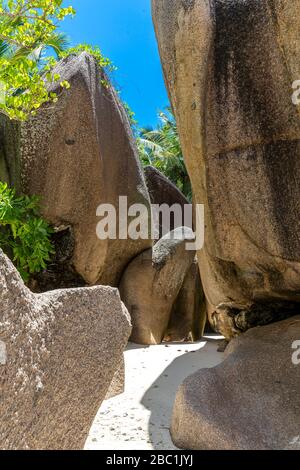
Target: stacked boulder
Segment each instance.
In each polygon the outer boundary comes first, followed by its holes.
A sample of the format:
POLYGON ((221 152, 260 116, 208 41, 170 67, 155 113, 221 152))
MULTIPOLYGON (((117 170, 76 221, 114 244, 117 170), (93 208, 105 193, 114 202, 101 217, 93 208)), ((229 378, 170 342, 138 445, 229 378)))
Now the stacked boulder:
POLYGON ((209 450, 300 450, 299 424, 300 420, 300 397, 299 393, 300 373, 300 315, 287 320, 263 327, 251 329, 247 333, 232 340, 226 350, 226 360, 216 368, 201 370, 187 378, 178 391, 174 407, 171 431, 174 442, 179 447, 184 449, 209 450), (298 345, 298 352, 292 347, 298 345))
MULTIPOLYGON (((152 206, 159 206, 161 207, 165 205, 170 209, 176 206, 181 208, 183 214, 186 207, 190 205, 190 203, 184 195, 169 179, 156 168, 151 166, 148 166, 144 168, 145 179, 149 194, 152 206)), ((158 218, 153 213, 153 223, 158 225, 153 228, 155 232, 158 236, 158 240, 171 231, 182 226, 184 221, 182 219, 177 225, 175 218, 176 217, 170 218, 168 225, 165 225, 166 221, 164 221, 162 217, 158 218)), ((192 224, 190 224, 190 228, 192 228, 192 224)))
POLYGON ((187 244, 194 240, 194 234, 192 230, 185 227, 179 227, 159 240, 155 246, 134 259, 125 272, 120 287, 121 298, 129 310, 133 325, 131 340, 139 344, 159 344, 165 339, 169 341, 182 341, 189 338, 193 330, 195 339, 199 339, 202 335, 204 326, 205 311, 201 308, 201 286, 198 280, 199 273, 194 264, 195 251, 187 250, 187 244), (189 300, 190 304, 184 304, 185 300, 189 300))
POLYGON ((130 312, 133 324, 132 341, 141 344, 159 344, 163 341, 169 342, 176 341, 197 341, 202 337, 206 320, 206 307, 200 277, 199 269, 195 261, 196 255, 195 250, 187 250, 187 244, 194 240, 194 234, 192 228, 192 207, 187 199, 175 185, 158 170, 151 166, 144 168, 146 183, 151 200, 153 231, 155 235, 154 246, 137 257, 131 262, 124 272, 120 286, 121 297, 130 312), (191 217, 190 226, 182 226, 186 220, 185 213, 190 210, 191 217))
POLYGON ((296 390, 300 383, 299 368, 292 363, 292 343, 299 338, 299 305, 300 279, 300 185, 300 124, 299 109, 292 98, 294 83, 298 79, 300 51, 298 1, 213 0, 209 2, 194 0, 152 0, 154 22, 167 86, 177 122, 182 146, 196 201, 205 205, 205 247, 198 255, 201 276, 211 324, 229 340, 252 328, 248 333, 233 341, 229 358, 216 369, 200 372, 186 380, 179 391, 175 405, 172 429, 173 438, 179 447, 198 449, 270 449, 299 448, 299 399, 296 390))
MULTIPOLYGON (((70 56, 59 63, 53 72, 70 83, 70 90, 62 89, 58 84, 49 84, 49 91, 59 94, 57 103, 43 106, 34 117, 23 123, 14 123, 0 115, 0 178, 16 188, 19 193, 40 196, 42 216, 54 227, 55 255, 45 271, 30 281, 30 291, 24 284, 10 261, 0 249, 0 291, 2 303, 0 317, 0 447, 4 449, 82 449, 94 416, 102 401, 124 391, 124 352, 131 330, 130 316, 116 288, 101 286, 121 286, 122 296, 129 306, 134 326, 132 339, 147 344, 170 340, 197 339, 202 333, 203 295, 194 251, 185 252, 185 243, 193 237, 192 231, 181 227, 170 234, 176 237, 162 238, 152 249, 150 198, 127 115, 115 91, 93 57, 83 53, 70 56), (97 229, 104 208, 110 206, 116 210, 112 225, 124 222, 127 227, 134 217, 120 211, 120 196, 126 199, 126 206, 144 207, 139 222, 149 228, 145 237, 139 238, 120 237, 99 239, 97 229)), ((165 177, 155 170, 146 170, 148 186, 152 186, 151 203, 180 204, 182 208, 188 201, 165 177)))
POLYGON ((167 330, 165 333, 164 341, 169 342, 196 341, 200 340, 203 336, 207 320, 205 300, 200 277, 198 263, 195 257, 187 272, 180 291, 173 306, 167 330))
POLYGON ((130 317, 119 296, 118 290, 110 287, 95 287, 78 289, 60 290, 42 294, 34 294, 26 288, 13 265, 0 249, 0 295, 1 299, 0 330, 0 448, 8 450, 27 449, 82 449, 89 432, 93 420, 101 403, 105 398, 113 378, 121 363, 124 349, 131 331, 130 317))
MULTIPOLYGON (((20 125, 12 123, 2 116, 0 122, 1 145, 0 156, 0 179, 6 179, 21 192, 30 195, 37 195, 41 198, 42 213, 46 220, 54 226, 57 232, 54 239, 59 256, 38 281, 37 289, 49 290, 54 288, 98 284, 118 286, 123 270, 131 259, 152 245, 150 230, 148 238, 136 240, 124 239, 99 239, 96 233, 98 221, 97 208, 102 204, 111 204, 116 210, 116 223, 119 219, 119 196, 126 196, 128 207, 134 204, 142 204, 148 209, 149 221, 151 216, 149 197, 128 118, 117 94, 92 56, 84 52, 78 56, 72 55, 60 62, 52 73, 60 75, 60 81, 69 81, 70 89, 62 90, 58 84, 49 84, 49 91, 58 93, 58 102, 49 106, 45 105, 36 115, 20 125)), ((129 224, 132 218, 120 214, 129 224)))
MULTIPOLYGON (((298 26, 297 2, 276 0, 271 4, 265 0, 255 2, 251 0, 226 2, 219 0, 208 2, 180 0, 153 0, 153 15, 165 77, 177 121, 185 159, 192 183, 196 202, 206 204, 206 228, 205 247, 199 254, 200 271, 212 323, 223 332, 218 320, 220 306, 228 305, 228 317, 233 316, 231 308, 244 310, 263 299, 296 300, 300 289, 300 241, 299 237, 300 187, 297 183, 300 177, 300 126, 299 109, 292 102, 293 82, 299 78, 300 41, 297 36, 298 26)), ((233 324, 231 338, 238 328, 233 324)), ((275 308, 273 320, 279 310, 275 308)))

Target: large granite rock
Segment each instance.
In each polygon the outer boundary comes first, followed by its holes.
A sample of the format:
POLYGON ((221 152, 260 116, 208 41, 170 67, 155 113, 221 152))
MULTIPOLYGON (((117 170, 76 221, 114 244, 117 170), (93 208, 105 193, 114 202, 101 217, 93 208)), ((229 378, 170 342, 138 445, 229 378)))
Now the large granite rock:
MULTIPOLYGON (((243 0, 214 0, 210 1, 190 0, 152 0, 154 22, 167 86, 176 117, 184 154, 194 193, 196 203, 204 203, 206 212, 206 228, 205 247, 199 254, 202 281, 208 302, 210 315, 214 314, 218 305, 228 305, 236 310, 251 308, 262 299, 273 299, 299 301, 300 283, 300 184, 300 125, 299 108, 292 103, 292 83, 299 78, 300 57, 299 14, 299 2, 292 0, 243 0)), ((280 309, 276 307, 273 316, 275 320, 280 309)))
POLYGON ((195 238, 191 229, 180 227, 164 237, 151 249, 144 252, 131 262, 125 272, 120 285, 121 298, 127 307, 132 319, 133 327, 131 341, 140 344, 160 344, 165 336, 171 316, 173 307, 188 272, 194 260, 195 252, 186 250, 186 244, 195 238))
POLYGON ((110 287, 96 287, 55 291, 44 294, 33 294, 26 288, 12 264, 0 250, 0 296, 1 300, 0 321, 0 449, 82 449, 95 415, 109 388, 110 384, 119 365, 131 330, 129 315, 122 303, 117 290, 110 287))
POLYGON ((125 362, 124 353, 121 360, 112 380, 105 398, 107 400, 115 397, 125 392, 125 362))
POLYGON ((164 339, 165 342, 197 341, 202 338, 207 320, 205 300, 201 282, 197 260, 195 259, 187 273, 180 291, 172 309, 171 317, 169 323, 164 339))
POLYGON ((170 208, 174 207, 175 204, 181 208, 182 214, 181 220, 177 222, 174 217, 170 217, 166 222, 161 216, 158 221, 154 213, 153 222, 157 224, 155 228, 159 238, 160 239, 170 231, 182 226, 185 224, 184 219, 184 214, 185 206, 189 205, 190 203, 184 195, 167 177, 154 167, 148 166, 144 168, 145 179, 152 205, 157 206, 161 206, 166 204, 170 208))
MULTIPOLYGON (((82 280, 88 284, 105 284, 117 286, 125 266, 137 255, 153 245, 150 237, 145 240, 115 239, 99 240, 96 234, 96 227, 100 219, 95 213, 100 204, 111 204, 116 208, 118 217, 119 196, 128 196, 128 206, 139 202, 149 208, 150 201, 139 160, 136 146, 127 116, 115 90, 109 83, 103 71, 99 69, 94 58, 82 52, 79 56, 72 55, 58 64, 54 71, 60 75, 61 80, 68 80, 72 88, 62 91, 57 84, 49 86, 49 90, 59 94, 59 101, 54 105, 46 106, 27 122, 18 126, 1 117, 0 134, 1 139, 0 152, 1 166, 6 166, 6 172, 2 171, 0 177, 5 178, 5 172, 9 175, 10 183, 26 194, 32 194, 41 196, 42 212, 46 219, 65 234, 73 251, 63 263, 63 271, 59 262, 55 262, 51 272, 46 274, 46 281, 40 280, 42 288, 60 285, 82 285, 82 280)), ((127 220, 127 214, 121 216, 127 220)))
POLYGON ((291 356, 297 352, 292 348, 296 340, 299 346, 300 330, 300 315, 290 319, 263 327, 258 327, 233 340, 227 348, 225 361, 215 368, 202 370, 187 378, 178 391, 174 407, 171 432, 174 442, 178 447, 186 449, 211 450, 276 450, 281 449, 300 450, 299 426, 300 422, 300 397, 299 393, 300 375, 300 364, 293 363, 291 356))

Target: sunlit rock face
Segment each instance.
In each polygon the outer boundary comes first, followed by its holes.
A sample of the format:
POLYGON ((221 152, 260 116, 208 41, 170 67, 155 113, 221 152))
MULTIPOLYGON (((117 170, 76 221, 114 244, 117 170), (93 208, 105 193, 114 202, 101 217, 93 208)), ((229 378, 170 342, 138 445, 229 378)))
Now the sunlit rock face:
MULTIPOLYGON (((292 98, 294 81, 300 79, 300 52, 299 19, 300 1, 232 0, 153 0, 153 17, 166 81, 177 121, 186 162, 192 182, 196 202, 206 204, 206 232, 205 247, 199 254, 201 274, 212 323, 218 328, 218 306, 222 304, 234 309, 243 309, 261 301, 277 300, 299 301, 300 297, 300 121, 299 117, 300 107, 294 104, 292 98)), ((239 329, 234 323, 231 335, 238 334, 239 329)), ((276 320, 278 308, 274 307, 274 316, 276 320)))
POLYGON ((297 339, 300 335, 300 315, 281 322, 277 322, 267 326, 250 330, 232 341, 225 352, 225 361, 216 367, 199 370, 185 380, 178 390, 174 406, 171 429, 172 438, 177 447, 185 449, 212 450, 300 450, 299 424, 300 420, 300 397, 299 393, 300 371, 300 343, 297 339))
MULTIPOLYGON (((119 215, 119 196, 126 196, 128 205, 143 204, 150 214, 150 202, 135 142, 125 110, 116 92, 103 71, 92 56, 84 52, 77 56, 72 55, 57 64, 53 73, 59 74, 61 81, 67 80, 71 87, 67 90, 62 90, 59 84, 49 84, 49 91, 57 93, 59 98, 57 103, 43 106, 36 115, 21 125, 15 125, 0 116, 0 179, 8 179, 11 184, 25 194, 40 196, 43 216, 59 231, 58 239, 54 239, 57 250, 57 257, 50 273, 38 280, 40 289, 44 291, 56 288, 98 284, 117 286, 125 267, 136 256, 152 246, 151 236, 145 239, 98 239, 96 232, 98 222, 97 209, 101 204, 111 204, 116 208, 117 220, 119 215)), ((127 213, 120 215, 127 222, 127 213)), ((129 224, 134 217, 128 217, 129 224)))
POLYGON ((151 249, 144 252, 133 260, 126 269, 120 284, 120 295, 131 316, 133 327, 131 338, 132 342, 145 345, 151 345, 160 344, 167 335, 169 341, 175 339, 183 341, 194 329, 194 323, 198 323, 198 331, 205 318, 201 309, 201 299, 197 301, 197 297, 201 292, 201 285, 191 282, 189 299, 191 303, 190 308, 183 309, 180 302, 185 282, 195 258, 195 250, 187 250, 187 246, 194 237, 193 231, 186 227, 179 227, 165 236, 151 249), (192 303, 199 305, 195 313, 192 303), (168 326, 172 327, 171 333, 168 326))
POLYGON ((108 393, 110 385, 123 359, 123 351, 127 343, 131 330, 129 314, 120 299, 118 289, 100 286, 88 288, 60 290, 42 294, 34 294, 27 288, 13 265, 0 248, 0 297, 1 301, 0 318, 0 448, 6 450, 33 449, 62 450, 83 449, 93 420, 102 402, 108 393))

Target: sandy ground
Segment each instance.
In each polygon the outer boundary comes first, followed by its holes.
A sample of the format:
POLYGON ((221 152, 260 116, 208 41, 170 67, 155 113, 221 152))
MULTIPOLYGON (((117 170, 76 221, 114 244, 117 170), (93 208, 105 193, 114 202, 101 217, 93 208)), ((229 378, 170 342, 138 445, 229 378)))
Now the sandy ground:
POLYGON ((213 367, 223 361, 223 354, 217 351, 221 338, 216 336, 206 336, 202 342, 191 344, 174 344, 145 347, 130 343, 125 351, 126 379, 125 393, 103 403, 95 419, 85 446, 85 450, 170 450, 175 449, 170 437, 169 429, 173 405, 177 389, 181 382, 189 375, 201 368, 213 367))

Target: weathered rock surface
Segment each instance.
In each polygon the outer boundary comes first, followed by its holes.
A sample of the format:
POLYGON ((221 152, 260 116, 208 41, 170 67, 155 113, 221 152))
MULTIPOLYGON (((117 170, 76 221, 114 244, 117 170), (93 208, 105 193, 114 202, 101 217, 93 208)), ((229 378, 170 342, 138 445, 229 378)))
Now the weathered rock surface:
MULTIPOLYGON (((262 299, 299 301, 300 283, 300 184, 300 123, 299 108, 292 103, 293 82, 299 79, 300 57, 299 16, 300 1, 234 0, 214 0, 209 2, 197 0, 152 0, 154 20, 166 82, 176 117, 184 154, 194 193, 196 203, 205 204, 206 218, 205 248, 198 254, 203 285, 212 316, 219 305, 228 303, 236 309, 244 309, 258 303, 262 299)), ((275 307, 273 321, 280 309, 275 307)))
POLYGON ((107 400, 114 397, 124 393, 125 389, 125 364, 124 353, 121 360, 112 380, 105 398, 107 400))
POLYGON ((191 204, 184 195, 168 178, 155 168, 151 166, 144 167, 145 178, 152 205, 160 205, 167 204, 171 209, 176 203, 182 210, 182 216, 179 222, 177 224, 173 216, 170 220, 171 223, 167 223, 167 226, 164 225, 164 221, 161 217, 158 221, 154 216, 153 221, 157 223, 157 230, 159 239, 161 238, 169 232, 184 225, 184 212, 185 206, 191 204))
MULTIPOLYGON (((62 80, 68 80, 71 86, 69 90, 61 90, 58 85, 50 85, 50 90, 59 94, 58 104, 45 107, 34 117, 20 126, 13 125, 2 117, 0 128, 2 164, 4 162, 11 183, 24 193, 40 195, 42 204, 43 214, 50 223, 62 230, 70 229, 74 240, 74 249, 71 259, 65 263, 63 270, 77 273, 88 284, 106 284, 117 286, 125 266, 137 255, 153 245, 150 239, 144 240, 99 240, 96 234, 96 227, 100 219, 95 213, 100 204, 111 204, 116 208, 118 217, 119 196, 128 196, 128 205, 139 203, 149 206, 149 197, 127 115, 113 87, 107 84, 107 78, 103 71, 99 69, 94 58, 82 52, 79 56, 71 56, 58 64, 54 72, 60 74, 62 80)), ((57 268, 58 284, 63 285, 60 264, 57 268)), ((55 269, 52 269, 45 282, 48 288, 52 275, 55 279, 55 269)), ((70 286, 70 275, 67 275, 66 286, 70 286)), ((58 286, 53 278, 54 287, 58 286)), ((74 285, 79 285, 75 278, 74 285)))
POLYGON ((227 357, 223 363, 212 369, 201 370, 186 379, 178 391, 174 407, 171 433, 175 444, 180 448, 206 450, 257 450, 300 449, 299 425, 300 421, 300 397, 299 393, 300 375, 300 366, 292 363, 293 343, 300 339, 300 315, 290 319, 263 327, 254 328, 231 342, 225 352, 227 357))
POLYGON ((117 290, 110 287, 97 287, 54 291, 46 294, 32 294, 25 286, 12 264, 0 250, 0 296, 1 300, 0 321, 0 449, 82 449, 96 413, 108 390, 110 384, 119 364, 131 330, 128 312, 122 304, 117 290))
POLYGON ((67 228, 64 228, 55 233, 51 234, 51 241, 54 249, 54 253, 51 257, 51 261, 48 263, 46 268, 40 272, 32 275, 27 285, 33 292, 40 293, 63 288, 64 289, 83 287, 87 287, 87 282, 77 273, 73 263, 73 258, 75 247, 75 242, 74 231, 71 226, 67 228))
POLYGON ((210 318, 215 331, 223 334, 226 340, 230 341, 231 338, 239 335, 256 326, 265 326, 274 322, 274 318, 279 321, 289 318, 299 311, 299 303, 287 301, 268 301, 262 300, 258 303, 249 305, 244 308, 235 308, 229 303, 219 305, 210 318))
POLYGON ((140 344, 157 344, 161 343, 166 333, 171 316, 173 305, 181 289, 182 285, 195 257, 195 252, 186 250, 186 242, 194 239, 194 235, 191 229, 181 227, 162 238, 151 250, 147 250, 131 262, 125 272, 120 285, 121 298, 127 307, 131 316, 133 327, 131 341, 140 344))
POLYGON ((195 260, 192 264, 186 276, 181 289, 173 307, 169 324, 164 340, 168 342, 193 341, 198 341, 203 335, 207 318, 205 300, 201 282, 197 260, 195 260))

